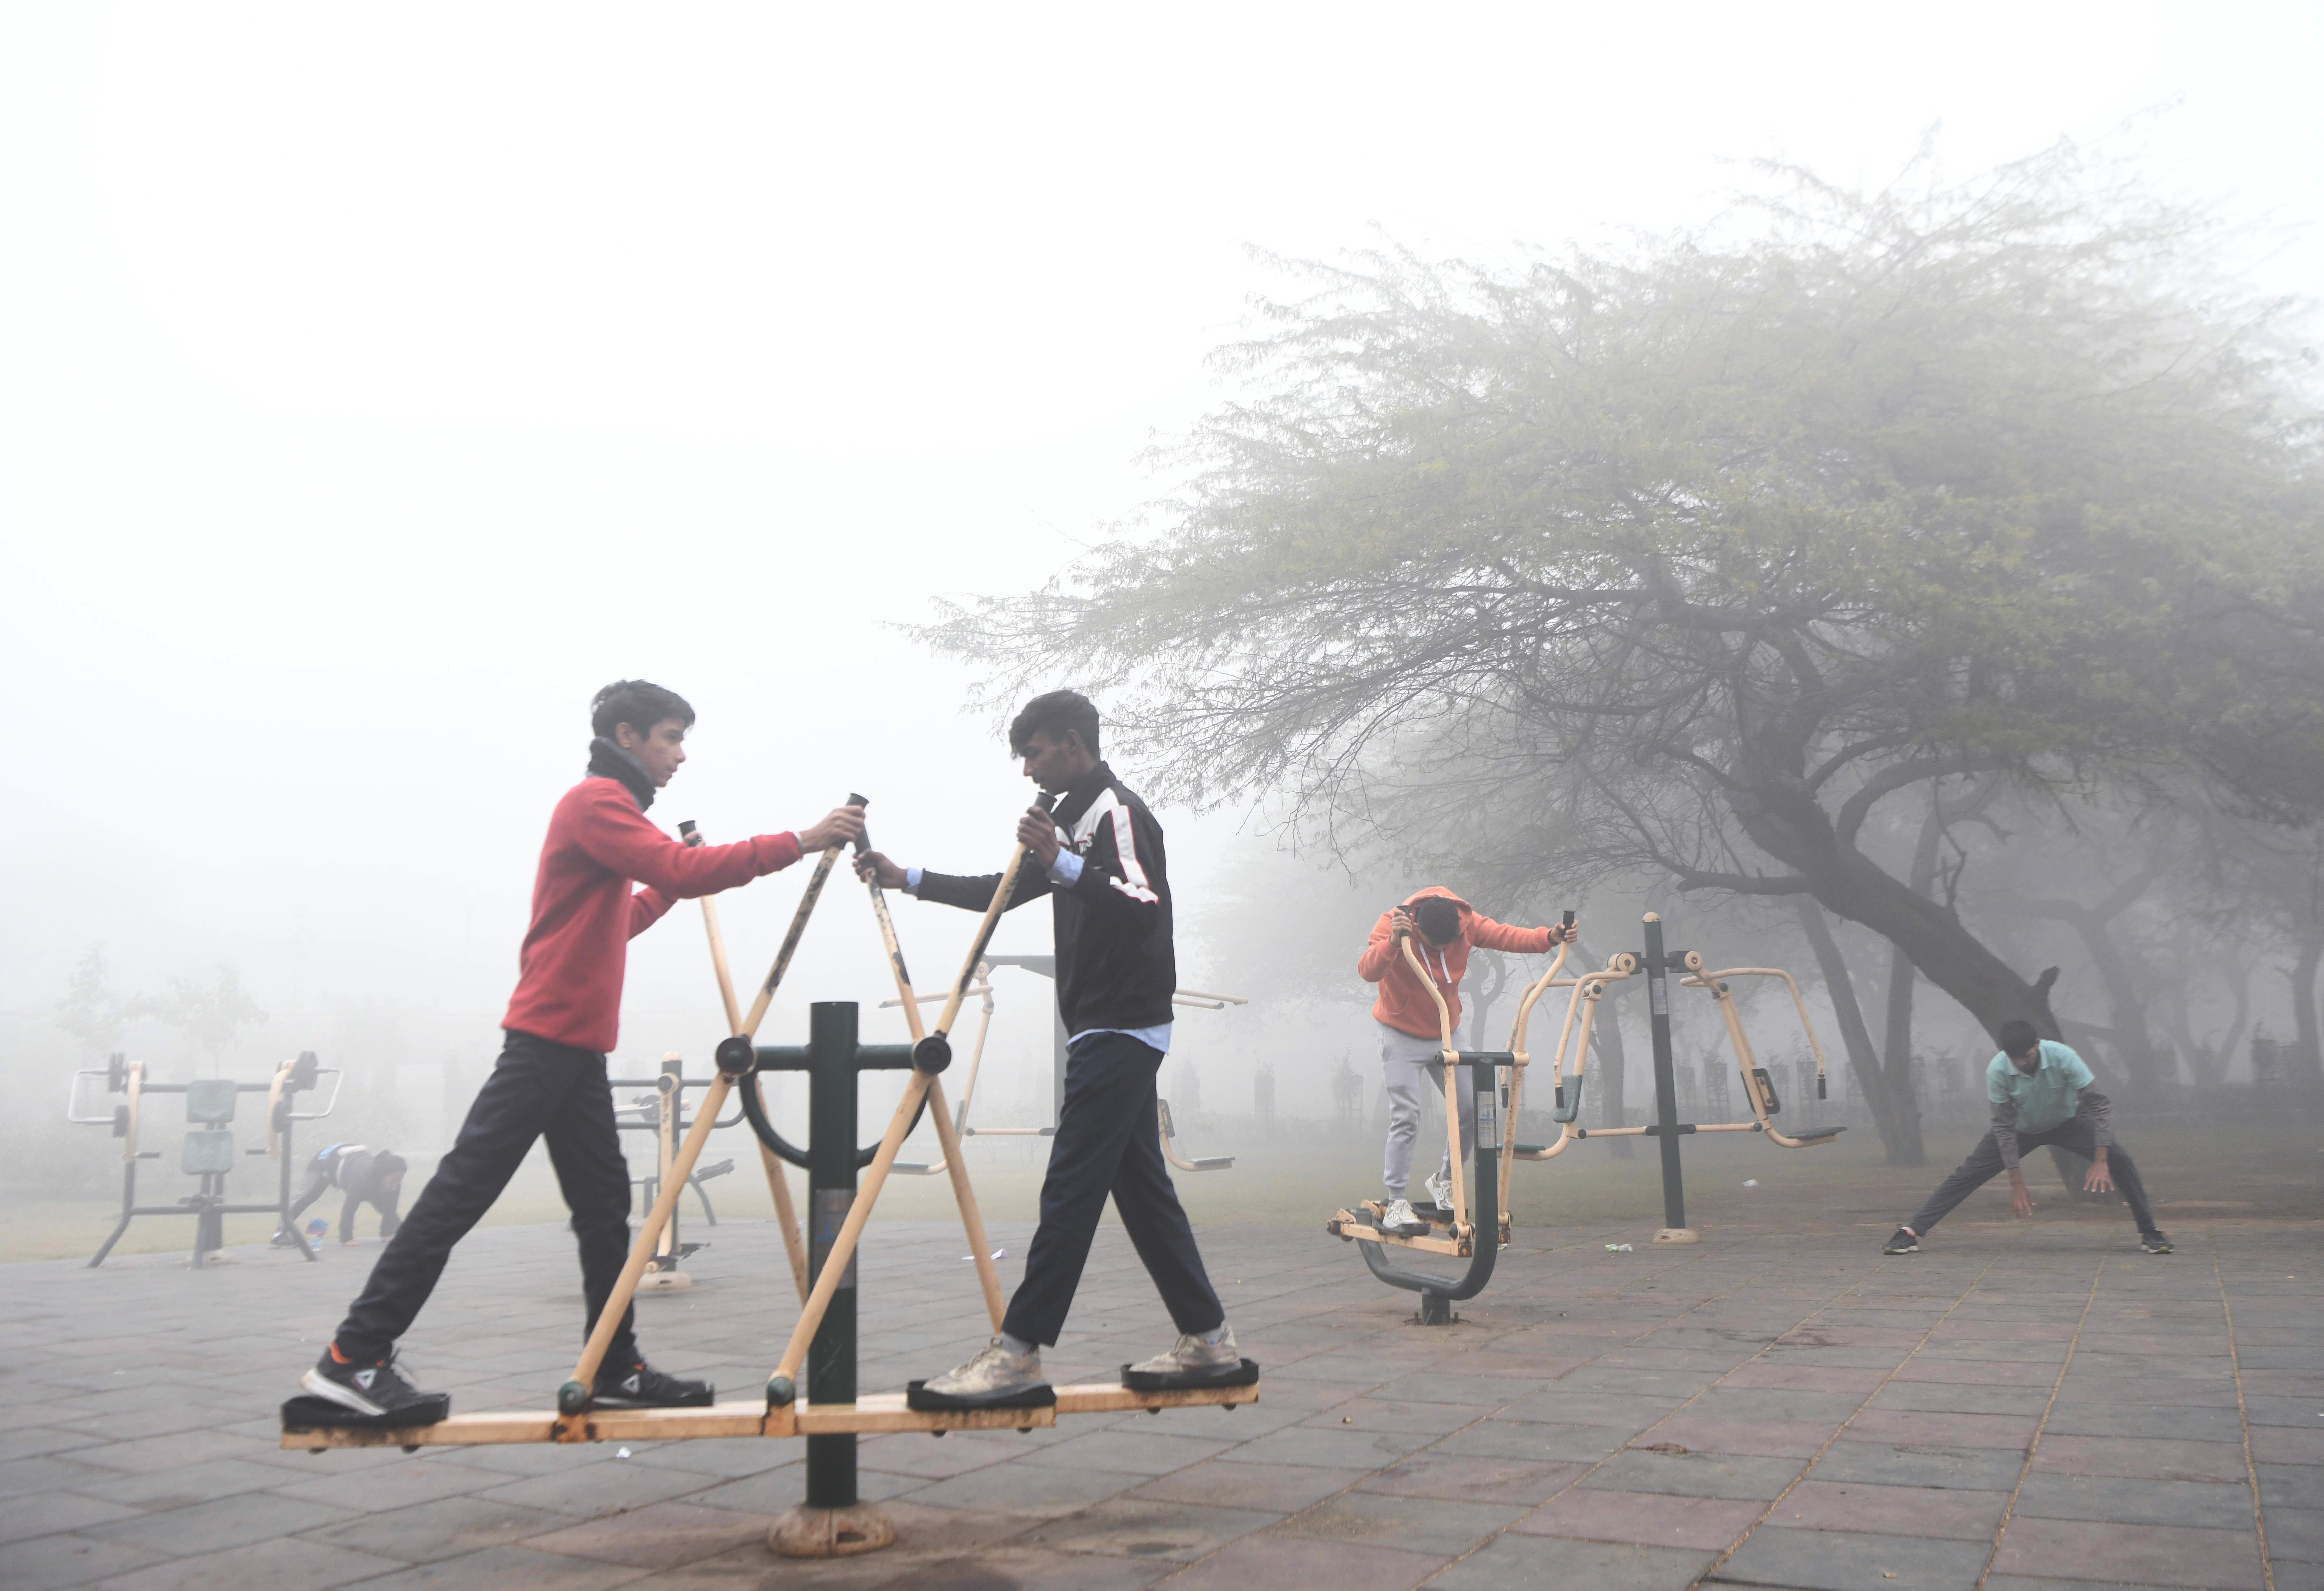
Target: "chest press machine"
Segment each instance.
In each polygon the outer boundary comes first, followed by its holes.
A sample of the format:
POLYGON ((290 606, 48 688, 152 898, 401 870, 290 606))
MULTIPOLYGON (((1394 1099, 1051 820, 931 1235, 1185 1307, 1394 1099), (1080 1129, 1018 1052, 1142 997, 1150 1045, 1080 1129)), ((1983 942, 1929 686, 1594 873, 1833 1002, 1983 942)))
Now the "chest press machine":
POLYGON ((1844 1127, 1825 1127, 1784 1133, 1773 1122, 1783 1107, 1772 1078, 1752 1048, 1729 980, 1748 977, 1780 978, 1789 992, 1816 1064, 1816 1097, 1827 1097, 1826 1060, 1796 982, 1787 971, 1769 967, 1708 970, 1700 953, 1666 950, 1658 914, 1647 913, 1642 952, 1617 952, 1603 968, 1570 977, 1561 976, 1570 946, 1561 945, 1549 967, 1524 994, 1506 1051, 1459 1051, 1453 1047, 1449 1008, 1406 937, 1401 952, 1437 1004, 1444 1067, 1454 1207, 1414 1207, 1432 1229, 1425 1236, 1389 1232, 1381 1226, 1385 1206, 1376 1199, 1337 1211, 1324 1229, 1345 1241, 1358 1241, 1368 1267, 1388 1285, 1420 1293, 1420 1323, 1446 1324, 1452 1318, 1450 1305, 1480 1293, 1492 1276, 1497 1249, 1511 1241, 1508 1206, 1514 1161, 1551 1160, 1582 1139, 1649 1136, 1659 1141, 1665 1224, 1655 1235, 1656 1244, 1693 1244, 1700 1236, 1686 1225, 1679 1138, 1699 1133, 1756 1132, 1781 1149, 1805 1149, 1832 1142, 1844 1127), (1600 1003, 1614 984, 1641 975, 1647 980, 1656 1108, 1652 1124, 1587 1129, 1579 1125, 1587 1054, 1600 1003), (1683 986, 1708 993, 1719 1012, 1752 1115, 1747 1121, 1701 1124, 1679 1122, 1667 988, 1672 973, 1683 986), (1526 1047, 1532 1012, 1542 995, 1554 986, 1571 989, 1551 1071, 1557 1139, 1548 1145, 1521 1144, 1513 1140, 1530 1057, 1526 1047), (1473 1169, 1462 1174, 1453 1091, 1462 1066, 1470 1068, 1478 1106, 1473 1169), (1385 1257, 1391 1246, 1468 1259, 1465 1274, 1452 1279, 1406 1269, 1385 1257), (1478 1227, 1498 1230, 1498 1241, 1480 1241, 1478 1227), (1503 1112, 1512 1133, 1500 1131, 1503 1112))
POLYGON ((87 1264, 100 1267, 136 1216, 164 1215, 196 1216, 190 1265, 198 1267, 224 1246, 223 1216, 231 1214, 272 1214, 308 1262, 317 1260, 315 1250, 293 1227, 288 1214, 294 1197, 294 1123, 324 1119, 335 1107, 342 1069, 320 1067, 315 1051, 308 1050, 280 1063, 267 1082, 255 1084, 213 1078, 173 1085, 151 1082, 144 1064, 114 1052, 105 1070, 80 1069, 72 1076, 66 1119, 78 1124, 108 1125, 123 1142, 123 1195, 118 1223, 87 1264), (180 1172, 198 1179, 198 1191, 170 1204, 139 1204, 136 1177, 140 1161, 162 1160, 162 1152, 140 1148, 143 1098, 166 1093, 184 1096, 187 1127, 180 1152, 180 1172), (266 1094, 265 1142, 244 1152, 278 1161, 277 1192, 272 1202, 231 1201, 225 1191, 226 1179, 238 1163, 232 1131, 238 1095, 266 1094), (124 1102, 102 1114, 83 1114, 80 1096, 83 1078, 104 1078, 106 1093, 124 1096, 124 1102), (298 1096, 318 1089, 325 1075, 334 1078, 320 1108, 300 1108, 298 1096))
MULTIPOLYGON (((832 1518, 858 1516, 854 1440, 859 1433, 1053 1428, 1059 1414, 1148 1411, 1187 1406, 1236 1407, 1259 1401, 1259 1380, 1188 1390, 1138 1391, 1113 1382, 1054 1387, 1054 1401, 1029 1408, 914 1409, 912 1392, 862 1396, 856 1392, 856 1246, 906 1137, 925 1113, 935 1127, 993 1331, 999 1332, 1006 1305, 940 1078, 952 1059, 950 1038, 1028 852, 1016 846, 933 1027, 925 1026, 881 887, 872 879, 868 890, 912 1041, 904 1046, 860 1044, 853 1003, 813 1004, 806 1046, 757 1046, 755 1036, 843 848, 834 846, 820 856, 772 967, 746 1014, 736 999, 714 908, 703 902, 713 963, 731 1034, 715 1051, 718 1071, 667 1169, 626 1263, 552 1411, 480 1412, 405 1428, 300 1425, 288 1405, 280 1444, 286 1449, 596 1442, 750 1437, 807 1438, 807 1511, 832 1518), (595 1410, 590 1391, 614 1330, 656 1254, 674 1208, 730 1092, 736 1095, 758 1140, 803 1309, 761 1398, 688 1409, 595 1410), (810 1078, 810 1141, 805 1151, 785 1139, 765 1112, 757 1074, 769 1069, 806 1071, 810 1078), (853 1142, 859 1076, 865 1069, 907 1069, 908 1082, 879 1143, 860 1150, 853 1142), (808 1171, 810 1241, 802 1245, 782 1161, 808 1171)), ((819 1551, 862 1551, 885 1543, 858 1537, 826 1540, 819 1551)))

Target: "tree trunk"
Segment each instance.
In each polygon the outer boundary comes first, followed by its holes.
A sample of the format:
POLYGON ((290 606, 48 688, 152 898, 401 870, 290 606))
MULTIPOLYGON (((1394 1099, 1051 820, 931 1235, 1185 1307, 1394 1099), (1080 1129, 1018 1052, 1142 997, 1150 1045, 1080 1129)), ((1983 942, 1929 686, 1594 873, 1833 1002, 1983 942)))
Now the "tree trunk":
POLYGON ((1924 1161, 1917 1106, 1908 1090, 1900 1107, 1882 1071, 1845 959, 1817 902, 1803 896, 1794 898, 1799 921, 1815 954, 1840 1028, 1853 1082, 1865 1100, 1884 1143, 1886 1163, 1896 1166, 1920 1166, 1924 1161))
POLYGON ((1804 779, 1760 773, 1757 787, 1734 791, 1727 799, 1745 834, 1759 848, 1797 872, 1817 901, 1831 911, 1871 929, 1902 950, 1921 973, 1993 1032, 2010 1019, 2027 1019, 2042 1035, 2055 1038, 2060 1032, 2043 985, 2023 977, 1965 928, 1952 910, 1895 877, 1842 837, 1804 779))
POLYGON ((2324 964, 2324 925, 2312 926, 2302 940, 2301 953, 2292 981, 2296 1034, 2295 1080, 2310 1087, 2324 1085, 2324 1050, 2319 1050, 2318 993, 2319 964, 2324 964))
MULTIPOLYGON (((1623 985, 1612 984, 1601 997, 1593 1027, 1592 1041, 1602 1078, 1601 1089, 1610 1124, 1625 1125, 1625 1079, 1626 1058, 1617 996, 1623 985)), ((1635 1141, 1627 1136, 1607 1141, 1616 1158, 1631 1158, 1635 1141)))

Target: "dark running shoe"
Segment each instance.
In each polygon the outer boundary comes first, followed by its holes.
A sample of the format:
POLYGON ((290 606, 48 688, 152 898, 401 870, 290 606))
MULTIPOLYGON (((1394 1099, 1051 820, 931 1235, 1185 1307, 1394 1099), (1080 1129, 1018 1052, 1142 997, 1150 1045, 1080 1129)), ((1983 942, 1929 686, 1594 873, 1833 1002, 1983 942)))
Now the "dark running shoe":
POLYGON ((366 1425, 396 1428, 433 1423, 446 1418, 450 1411, 448 1394, 420 1392, 398 1369, 392 1354, 374 1363, 341 1363, 327 1346, 320 1361, 301 1377, 302 1396, 284 1405, 284 1422, 319 1425, 366 1425))
POLYGON ((604 1370, 597 1375, 592 1404, 599 1409, 631 1409, 710 1406, 715 1401, 715 1389, 710 1383, 667 1375, 641 1362, 624 1371, 604 1370))
POLYGON ((1892 1255, 1913 1253, 1920 1251, 1916 1235, 1908 1230, 1900 1226, 1884 1247, 1883 1253, 1892 1255))
POLYGON ((2165 1235, 2158 1230, 2141 1235, 2141 1246, 2145 1253, 2152 1254, 2166 1254, 2173 1252, 2173 1245, 2165 1235))

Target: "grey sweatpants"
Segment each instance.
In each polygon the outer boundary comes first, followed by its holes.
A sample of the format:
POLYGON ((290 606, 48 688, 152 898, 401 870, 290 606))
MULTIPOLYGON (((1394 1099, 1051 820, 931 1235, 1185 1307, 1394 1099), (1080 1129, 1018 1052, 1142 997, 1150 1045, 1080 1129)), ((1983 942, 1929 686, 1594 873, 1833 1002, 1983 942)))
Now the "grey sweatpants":
MULTIPOLYGON (((1413 1035, 1378 1022, 1380 1038, 1384 1087, 1389 1110, 1383 1180, 1390 1198, 1406 1197, 1414 1151, 1423 1116, 1423 1087, 1433 1086, 1441 1100, 1445 1086, 1439 1041, 1413 1035)), ((1476 1129, 1474 1092, 1466 1085, 1458 1089, 1462 1162, 1472 1157, 1476 1129)), ((1450 1157, 1440 1154, 1439 1175, 1449 1175, 1450 1157)))

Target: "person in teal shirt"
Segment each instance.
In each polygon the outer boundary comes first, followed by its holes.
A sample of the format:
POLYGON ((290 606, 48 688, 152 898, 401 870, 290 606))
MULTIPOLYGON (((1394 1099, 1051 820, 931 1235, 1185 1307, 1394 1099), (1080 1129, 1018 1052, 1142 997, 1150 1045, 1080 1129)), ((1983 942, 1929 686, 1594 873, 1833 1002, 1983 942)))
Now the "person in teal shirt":
POLYGON ((2172 1253, 2172 1244, 2155 1226, 2136 1166, 2112 1137, 2112 1101, 2096 1087, 2093 1074, 2077 1052, 2062 1043, 2040 1039, 2031 1023, 2021 1020, 2005 1023, 1997 1036, 2002 1048, 1987 1066, 1987 1085, 1992 1128, 1883 1249, 1888 1254, 1918 1253, 1920 1239, 1973 1191, 2005 1169, 2009 1178, 2013 1212, 2020 1219, 2031 1215, 2034 1204, 2023 1175, 2019 1157, 2025 1149, 2056 1146, 2091 1161, 2084 1189, 2097 1194, 2118 1189, 2134 1216, 2144 1251, 2157 1254, 2172 1253))

